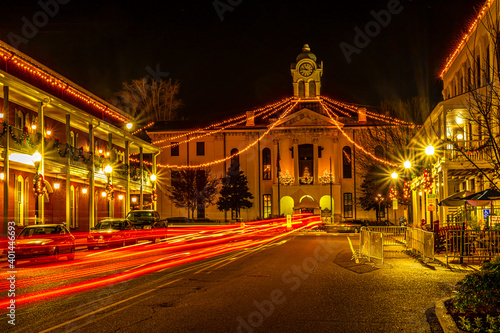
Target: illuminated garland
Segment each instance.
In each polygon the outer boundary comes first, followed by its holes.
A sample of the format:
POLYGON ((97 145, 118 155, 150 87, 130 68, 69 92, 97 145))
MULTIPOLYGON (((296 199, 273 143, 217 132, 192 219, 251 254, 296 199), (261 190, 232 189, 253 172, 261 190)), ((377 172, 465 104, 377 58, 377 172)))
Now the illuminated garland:
POLYGON ((409 181, 404 180, 403 185, 403 199, 407 200, 410 199, 411 196, 410 191, 411 185, 409 181))
MULTIPOLYGON (((11 137, 16 144, 21 145, 26 142, 31 148, 33 148, 37 146, 39 144, 34 142, 31 136, 26 127, 23 130, 22 134, 19 136, 16 135, 12 126, 9 125, 4 122, 4 132, 6 127, 10 128, 9 129, 9 132, 11 137)), ((35 135, 36 139, 38 143, 41 139, 41 134, 37 132, 35 135)))
POLYGON ((481 10, 476 18, 469 27, 469 28, 460 41, 453 52, 448 58, 444 67, 440 74, 440 78, 442 79, 453 63, 467 42, 473 31, 477 28, 479 21, 483 18, 485 14, 489 9, 494 1, 495 0, 486 0, 486 1, 481 10))
MULTIPOLYGON (((169 144, 158 148, 165 149, 181 145, 182 144, 208 136, 210 136, 218 133, 228 128, 230 128, 243 123, 247 120, 246 119, 245 117, 244 119, 229 125, 225 126, 213 131, 211 131, 195 137, 192 137, 181 142, 180 142, 169 144)), ((273 111, 268 115, 271 115, 281 110, 281 108, 277 108, 273 111)), ((267 112, 269 111, 260 111, 259 115, 255 115, 254 118, 260 115, 261 113, 267 112)), ((287 102, 289 103, 285 103, 285 105, 289 105, 291 103, 287 102)), ((169 140, 173 140, 170 137, 169 140)), ((165 141, 167 140, 162 140, 165 141)))
POLYGON ((113 185, 108 182, 105 189, 107 200, 111 201, 112 200, 114 199, 114 192, 113 185))
MULTIPOLYGON (((212 128, 218 127, 229 123, 229 125, 205 134, 200 136, 194 137, 188 140, 179 143, 173 144, 168 145, 159 147, 163 149, 178 145, 209 135, 215 134, 227 128, 235 126, 242 123, 246 121, 246 113, 239 116, 216 123, 203 128, 197 129, 185 134, 181 134, 176 136, 154 141, 151 143, 156 145, 170 140, 174 140, 181 137, 190 136, 196 133, 206 131, 212 128)), ((284 107, 290 104, 291 98, 288 98, 279 102, 254 110, 258 114, 254 115, 254 118, 261 115, 263 113, 267 113, 271 109, 275 108, 273 114, 280 110, 284 107)))
POLYGON ((283 185, 287 186, 288 185, 292 185, 294 182, 295 178, 291 176, 288 170, 287 169, 284 173, 280 172, 279 171, 279 175, 278 179, 280 184, 283 185))
POLYGON ((342 129, 338 123, 332 116, 332 111, 328 108, 329 107, 324 105, 322 101, 320 101, 320 104, 333 122, 342 135, 347 138, 347 140, 357 147, 360 150, 364 153, 369 156, 376 161, 393 167, 399 167, 399 164, 394 163, 381 159, 377 157, 373 154, 368 151, 349 137, 342 129))
POLYGON ((34 183, 33 188, 35 196, 40 197, 38 196, 43 196, 46 192, 46 186, 44 182, 44 178, 43 175, 42 175, 37 172, 34 177, 34 183))
POLYGON ((61 79, 56 77, 52 74, 27 60, 22 59, 21 57, 5 48, 4 46, 0 45, 0 56, 10 65, 12 65, 25 72, 29 73, 32 77, 43 81, 47 84, 62 91, 61 94, 68 94, 88 104, 102 113, 110 116, 119 121, 125 122, 128 121, 125 117, 118 113, 111 110, 105 105, 97 101, 92 97, 80 91, 61 79))
POLYGON ((244 153, 254 146, 270 133, 274 129, 281 119, 287 116, 300 101, 295 101, 295 103, 288 108, 276 121, 271 124, 265 132, 254 141, 236 153, 221 159, 209 162, 199 164, 191 165, 165 165, 157 164, 157 167, 166 168, 191 169, 208 167, 214 165, 222 163, 231 159, 244 153))
POLYGON ((305 184, 307 185, 312 184, 312 183, 314 179, 310 174, 308 166, 304 168, 303 176, 298 178, 301 184, 305 184))
POLYGON ((434 181, 434 177, 435 178, 428 170, 424 170, 423 175, 423 182, 422 187, 425 193, 432 193, 434 181))
POLYGON ((333 173, 325 169, 325 170, 322 177, 319 177, 319 182, 324 185, 328 185, 332 183, 334 183, 334 177, 333 173))
MULTIPOLYGON (((383 115, 377 114, 366 110, 366 116, 374 119, 382 121, 389 124, 395 124, 408 126, 415 127, 416 124, 409 122, 404 121, 400 119, 383 115)), ((323 97, 323 100, 328 103, 329 106, 334 107, 338 111, 342 113, 347 116, 350 116, 334 106, 339 106, 343 108, 347 109, 358 114, 360 112, 358 107, 334 100, 327 97, 323 97)))

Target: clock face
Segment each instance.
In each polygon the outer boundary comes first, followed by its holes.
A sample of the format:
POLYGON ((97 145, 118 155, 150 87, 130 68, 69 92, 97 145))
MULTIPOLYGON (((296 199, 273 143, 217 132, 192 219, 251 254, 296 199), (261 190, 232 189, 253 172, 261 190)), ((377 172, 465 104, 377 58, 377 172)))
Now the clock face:
POLYGON ((304 76, 306 77, 311 75, 313 73, 314 69, 313 65, 310 63, 307 62, 302 64, 299 67, 299 73, 304 76))

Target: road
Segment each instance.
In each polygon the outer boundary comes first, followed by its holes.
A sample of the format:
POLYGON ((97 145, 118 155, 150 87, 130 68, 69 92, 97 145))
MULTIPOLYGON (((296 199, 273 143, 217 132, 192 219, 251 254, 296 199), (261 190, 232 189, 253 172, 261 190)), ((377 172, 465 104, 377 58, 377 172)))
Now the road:
POLYGON ((16 327, 9 327, 6 317, 0 325, 2 331, 35 332, 432 332, 425 314, 438 299, 449 296, 455 283, 463 278, 464 274, 442 269, 432 270, 411 259, 403 257, 386 260, 390 265, 360 265, 351 260, 352 254, 348 241, 348 236, 356 246, 358 235, 338 235, 305 232, 293 234, 270 243, 226 253, 202 260, 159 270, 124 281, 67 295, 27 304, 16 309, 16 327))

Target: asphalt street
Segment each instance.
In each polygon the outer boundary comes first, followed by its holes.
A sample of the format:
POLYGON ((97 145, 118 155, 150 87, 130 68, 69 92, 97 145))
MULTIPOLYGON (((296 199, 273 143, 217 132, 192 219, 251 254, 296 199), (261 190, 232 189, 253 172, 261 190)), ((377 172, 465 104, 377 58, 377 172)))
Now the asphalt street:
MULTIPOLYGON (((437 332, 428 321, 428 315, 437 300, 450 296, 455 283, 462 279, 466 272, 454 272, 444 268, 430 268, 405 255, 397 254, 384 261, 384 265, 357 264, 353 261, 347 235, 320 234, 309 232, 294 235, 270 244, 238 251, 202 261, 160 271, 106 287, 30 304, 17 309, 17 325, 9 328, 6 318, 0 325, 1 331, 36 332, 437 332)), ((349 235, 354 245, 357 246, 358 235, 349 235)))

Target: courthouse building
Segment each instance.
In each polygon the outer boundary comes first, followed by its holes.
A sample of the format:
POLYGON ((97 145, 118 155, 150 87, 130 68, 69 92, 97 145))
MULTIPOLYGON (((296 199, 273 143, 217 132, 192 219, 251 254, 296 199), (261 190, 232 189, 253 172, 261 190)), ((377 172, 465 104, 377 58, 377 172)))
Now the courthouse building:
MULTIPOLYGON (((381 124, 380 117, 365 109, 321 96, 323 65, 311 51, 309 45, 305 45, 291 67, 291 90, 294 95, 277 103, 264 106, 227 120, 215 120, 210 125, 191 122, 162 122, 147 129, 147 133, 162 151, 157 160, 159 167, 165 170, 164 181, 169 184, 170 170, 197 166, 208 167, 217 177, 223 177, 232 163, 237 163, 248 179, 248 185, 253 196, 253 208, 242 210, 241 219, 249 220, 308 211, 327 216, 333 211, 333 220, 338 221, 346 219, 376 219, 375 211, 365 212, 357 203, 361 194, 359 190, 363 176, 356 171, 357 155, 366 153, 375 154, 375 147, 357 147, 354 143, 359 140, 367 129, 381 124)), ((164 194, 158 193, 158 209, 162 216, 187 216, 187 210, 177 208, 164 194)), ((194 218, 216 220, 231 219, 231 214, 218 211, 216 205, 197 207, 194 218)))

